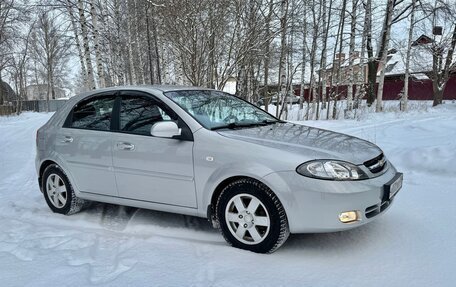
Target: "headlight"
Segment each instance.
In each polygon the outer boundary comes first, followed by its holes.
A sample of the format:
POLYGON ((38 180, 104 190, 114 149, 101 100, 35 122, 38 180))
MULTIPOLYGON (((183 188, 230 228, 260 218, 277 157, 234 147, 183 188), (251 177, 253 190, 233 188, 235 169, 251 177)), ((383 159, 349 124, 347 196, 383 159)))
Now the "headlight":
POLYGON ((315 160, 304 163, 297 167, 296 171, 300 174, 306 176, 315 178, 331 180, 359 180, 368 178, 367 176, 360 168, 353 164, 346 162, 334 160, 315 160))

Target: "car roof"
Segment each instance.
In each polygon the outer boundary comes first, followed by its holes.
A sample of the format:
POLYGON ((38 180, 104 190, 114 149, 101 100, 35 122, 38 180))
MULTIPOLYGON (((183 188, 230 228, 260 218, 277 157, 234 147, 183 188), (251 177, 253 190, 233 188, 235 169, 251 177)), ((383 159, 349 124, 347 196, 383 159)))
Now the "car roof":
POLYGON ((154 90, 164 92, 174 91, 185 90, 211 90, 211 89, 199 87, 192 86, 176 85, 126 85, 122 86, 116 86, 104 88, 102 88, 88 91, 85 93, 90 94, 100 92, 114 91, 121 90, 136 90, 140 91, 147 90, 154 90))
POLYGON ((192 86, 176 85, 125 85, 123 86, 116 86, 91 90, 80 93, 70 98, 72 104, 73 103, 78 102, 88 97, 99 93, 115 91, 132 90, 136 91, 153 92, 168 92, 172 91, 195 90, 215 90, 213 89, 192 86))
POLYGON ((184 90, 211 90, 211 89, 199 87, 192 86, 178 85, 146 85, 142 86, 137 86, 140 87, 150 88, 154 89, 159 90, 163 92, 175 91, 184 90))

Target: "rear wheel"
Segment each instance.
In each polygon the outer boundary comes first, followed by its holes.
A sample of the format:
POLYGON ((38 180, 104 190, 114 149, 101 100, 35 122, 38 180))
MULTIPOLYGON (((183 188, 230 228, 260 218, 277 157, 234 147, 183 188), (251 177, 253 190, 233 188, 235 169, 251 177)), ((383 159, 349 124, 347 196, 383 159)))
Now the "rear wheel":
POLYGON ((73 188, 65 174, 58 165, 53 164, 47 167, 44 172, 42 177, 42 181, 43 193, 46 201, 49 207, 53 212, 62 214, 69 215, 79 212, 83 208, 85 201, 77 197, 74 192, 73 188))
POLYGON ((288 237, 289 233, 288 223, 284 209, 276 195, 267 187, 263 184, 253 179, 240 179, 226 186, 221 193, 216 206, 216 211, 220 230, 227 242, 235 247, 261 253, 269 253, 273 252, 277 249, 285 242, 288 237))

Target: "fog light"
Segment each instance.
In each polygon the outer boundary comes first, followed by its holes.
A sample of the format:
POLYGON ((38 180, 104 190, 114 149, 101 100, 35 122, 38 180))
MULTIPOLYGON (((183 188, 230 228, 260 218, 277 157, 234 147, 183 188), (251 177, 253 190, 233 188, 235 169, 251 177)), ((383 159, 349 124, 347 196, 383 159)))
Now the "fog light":
POLYGON ((343 223, 348 223, 353 222, 358 220, 358 212, 356 211, 345 211, 347 212, 342 212, 339 216, 339 220, 343 223))

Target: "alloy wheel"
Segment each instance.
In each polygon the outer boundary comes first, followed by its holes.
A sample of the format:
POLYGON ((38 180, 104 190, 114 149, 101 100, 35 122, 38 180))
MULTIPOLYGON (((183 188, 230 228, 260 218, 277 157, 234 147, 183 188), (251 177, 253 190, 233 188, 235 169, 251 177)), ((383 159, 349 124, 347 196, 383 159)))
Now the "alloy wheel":
POLYGON ((226 207, 225 216, 226 223, 230 232, 236 239, 245 244, 251 245, 261 243, 267 236, 270 229, 270 218, 267 210, 263 203, 256 197, 250 194, 243 193, 234 196, 229 201, 226 207))
POLYGON ((63 208, 67 202, 68 195, 67 190, 65 184, 62 179, 59 175, 53 173, 48 176, 46 183, 46 189, 47 195, 51 203, 57 208, 63 208))

